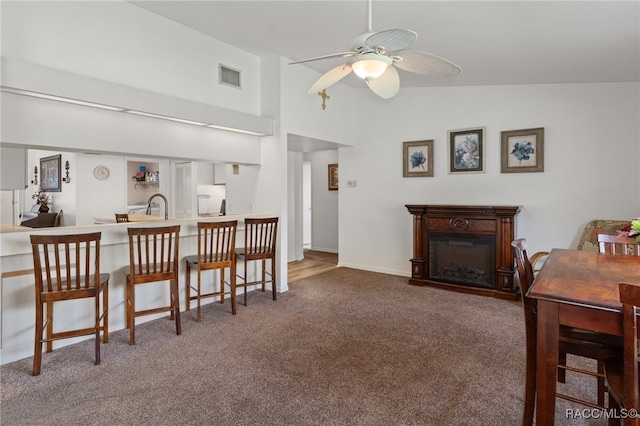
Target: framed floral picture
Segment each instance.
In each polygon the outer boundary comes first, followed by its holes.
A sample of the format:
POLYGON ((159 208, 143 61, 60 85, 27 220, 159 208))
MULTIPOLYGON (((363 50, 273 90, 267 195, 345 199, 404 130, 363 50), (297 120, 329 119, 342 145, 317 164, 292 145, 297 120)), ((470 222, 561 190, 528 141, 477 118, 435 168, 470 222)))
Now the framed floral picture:
POLYGON ((422 141, 403 142, 403 177, 433 177, 434 173, 433 164, 434 140, 426 140, 422 141))
POLYGON ((527 129, 501 132, 501 173, 544 172, 544 128, 533 128, 527 129))
POLYGON ((449 149, 449 174, 468 173, 485 173, 485 168, 484 139, 485 127, 473 128, 448 131, 449 149))

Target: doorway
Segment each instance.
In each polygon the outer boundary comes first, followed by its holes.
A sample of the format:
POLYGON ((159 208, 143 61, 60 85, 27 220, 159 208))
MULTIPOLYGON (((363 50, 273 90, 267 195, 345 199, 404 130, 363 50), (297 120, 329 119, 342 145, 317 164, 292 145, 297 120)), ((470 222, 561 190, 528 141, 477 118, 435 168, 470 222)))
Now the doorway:
POLYGON ((338 163, 338 149, 347 146, 332 142, 287 133, 287 160, 288 164, 287 191, 289 220, 287 221, 288 235, 287 257, 289 262, 304 259, 304 250, 313 250, 338 254, 338 191, 328 191, 328 164, 338 163))
POLYGON ((312 243, 312 197, 311 190, 312 192, 311 169, 311 162, 305 161, 303 164, 303 234, 303 249, 311 249, 312 243))

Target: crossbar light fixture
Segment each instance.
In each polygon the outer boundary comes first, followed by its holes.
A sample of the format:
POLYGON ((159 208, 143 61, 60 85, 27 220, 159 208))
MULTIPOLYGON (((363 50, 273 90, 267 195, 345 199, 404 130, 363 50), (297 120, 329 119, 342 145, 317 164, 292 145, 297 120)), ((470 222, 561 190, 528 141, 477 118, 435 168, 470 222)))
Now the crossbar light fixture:
POLYGON ((86 106, 108 110, 113 111, 124 111, 124 108, 115 107, 106 105, 100 104, 84 101, 68 98, 61 97, 42 93, 2 86, 1 89, 3 92, 12 93, 20 95, 24 95, 44 99, 58 101, 84 106, 86 106))
POLYGON ((4 86, 0 86, 0 90, 3 92, 34 97, 44 99, 68 103, 119 112, 123 112, 135 115, 143 116, 177 122, 204 127, 207 127, 227 131, 257 136, 266 136, 265 133, 251 131, 235 128, 188 120, 169 116, 128 109, 90 102, 36 92, 4 86))
POLYGON ((188 124, 200 126, 207 126, 206 123, 199 122, 183 119, 167 116, 151 113, 144 112, 133 110, 127 110, 129 109, 123 111, 130 114, 131 114, 161 119, 178 122, 188 124))

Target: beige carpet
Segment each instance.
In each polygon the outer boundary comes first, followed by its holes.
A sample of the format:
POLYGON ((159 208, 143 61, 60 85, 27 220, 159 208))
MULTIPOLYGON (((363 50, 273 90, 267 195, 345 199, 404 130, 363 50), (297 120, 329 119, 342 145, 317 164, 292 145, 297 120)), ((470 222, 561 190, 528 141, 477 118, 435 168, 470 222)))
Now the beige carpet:
MULTIPOLYGON (((521 306, 514 302, 406 285, 406 278, 342 268, 294 282, 274 303, 268 293, 251 293, 248 308, 240 305, 237 316, 231 316, 229 304, 206 305, 201 323, 194 322, 194 312, 183 314, 183 336, 176 336, 173 323, 166 318, 136 326, 136 346, 129 346, 126 330, 110 334, 110 343, 103 345, 103 364, 94 367, 92 341, 69 346, 44 355, 41 376, 31 377, 31 358, 1 366, 1 425, 402 425, 519 425, 521 417, 524 373, 524 331, 521 306)), ((580 393, 595 392, 592 385, 569 379, 580 393)), ((576 422, 559 418, 557 424, 603 424, 607 422, 576 422)), ((560 405, 557 417, 565 415, 560 405)))

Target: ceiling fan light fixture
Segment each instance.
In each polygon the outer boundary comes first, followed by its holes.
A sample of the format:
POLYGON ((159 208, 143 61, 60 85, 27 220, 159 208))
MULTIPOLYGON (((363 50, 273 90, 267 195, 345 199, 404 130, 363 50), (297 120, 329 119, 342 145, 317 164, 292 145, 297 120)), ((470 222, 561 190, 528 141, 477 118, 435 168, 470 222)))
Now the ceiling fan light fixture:
POLYGON ((392 64, 393 60, 387 56, 374 53, 369 53, 358 56, 357 59, 350 65, 357 76, 366 81, 371 81, 381 76, 386 70, 388 66, 392 64))

